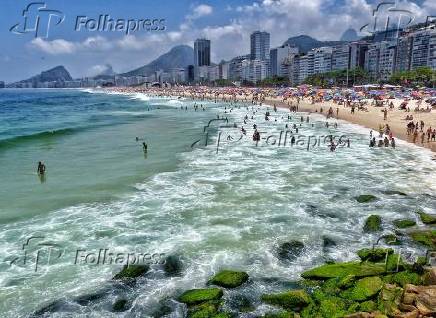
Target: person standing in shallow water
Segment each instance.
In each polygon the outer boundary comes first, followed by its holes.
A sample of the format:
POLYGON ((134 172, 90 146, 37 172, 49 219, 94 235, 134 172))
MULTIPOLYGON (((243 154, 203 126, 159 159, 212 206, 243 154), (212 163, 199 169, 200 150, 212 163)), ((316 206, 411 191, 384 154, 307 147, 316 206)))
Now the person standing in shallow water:
POLYGON ((37 171, 38 175, 42 176, 44 175, 46 170, 46 166, 40 161, 38 163, 37 171))

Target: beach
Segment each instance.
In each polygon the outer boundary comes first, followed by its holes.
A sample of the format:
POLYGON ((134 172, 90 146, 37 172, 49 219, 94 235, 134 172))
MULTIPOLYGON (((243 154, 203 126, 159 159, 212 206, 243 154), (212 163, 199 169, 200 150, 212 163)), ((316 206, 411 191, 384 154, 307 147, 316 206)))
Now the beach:
MULTIPOLYGON (((330 119, 340 119, 372 129, 374 136, 378 134, 381 126, 384 132, 387 124, 389 126, 392 136, 436 152, 436 141, 427 138, 427 128, 436 129, 436 110, 432 108, 424 101, 425 97, 415 98, 384 98, 385 106, 374 106, 375 99, 365 98, 366 103, 365 110, 360 110, 357 106, 353 115, 350 105, 346 105, 344 96, 336 100, 325 100, 308 96, 295 95, 279 96, 277 90, 256 88, 256 89, 213 88, 201 87, 150 88, 146 89, 140 88, 114 88, 115 92, 138 92, 155 96, 187 97, 194 100, 235 101, 253 102, 258 103, 262 101, 265 106, 275 106, 288 109, 290 105, 298 103, 298 110, 310 113, 321 113, 327 116, 327 111, 331 107, 334 115, 330 119), (408 134, 406 125, 411 121, 418 123, 425 122, 424 131, 418 129, 416 141, 413 143, 413 134, 408 134), (400 109, 401 103, 406 103, 409 111, 400 109), (387 109, 387 117, 385 121, 383 113, 383 109, 387 109), (424 142, 420 142, 423 131, 425 134, 424 142), (413 116, 413 119, 406 120, 406 116, 413 116), (392 103, 393 107, 388 107, 388 103, 392 103), (339 112, 337 117, 337 108, 339 112)), ((436 91, 430 89, 428 97, 435 96, 436 91)))

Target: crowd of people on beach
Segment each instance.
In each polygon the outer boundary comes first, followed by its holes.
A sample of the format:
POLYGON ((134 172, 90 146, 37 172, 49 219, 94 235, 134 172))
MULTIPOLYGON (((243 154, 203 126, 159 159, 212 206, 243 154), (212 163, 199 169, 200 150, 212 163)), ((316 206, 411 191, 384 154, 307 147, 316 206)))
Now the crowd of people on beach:
MULTIPOLYGON (((308 85, 302 85, 295 88, 265 88, 231 87, 183 86, 175 86, 170 88, 120 87, 110 89, 122 93, 143 93, 156 96, 207 101, 235 104, 239 103, 261 106, 265 104, 274 104, 274 111, 277 107, 275 104, 288 108, 291 113, 299 111, 301 102, 314 106, 311 111, 325 115, 328 119, 340 119, 340 108, 349 109, 350 115, 354 115, 358 112, 366 113, 373 109, 379 108, 383 119, 379 129, 379 140, 372 140, 376 136, 371 137, 370 146, 396 147, 394 133, 389 124, 389 113, 398 110, 406 112, 406 126, 407 134, 412 142, 422 144, 435 142, 436 128, 436 122, 425 123, 422 119, 418 122, 414 121, 414 114, 418 115, 429 113, 436 107, 436 90, 427 88, 411 89, 400 87, 365 87, 321 89, 312 87, 308 85), (410 113, 412 108, 415 114, 410 113)), ((195 111, 205 110, 203 104, 194 106, 195 111)), ((266 121, 270 120, 270 114, 267 110, 264 117, 266 121)), ((252 139, 260 139, 257 134, 252 139)), ((396 134, 400 133, 397 128, 396 134)))

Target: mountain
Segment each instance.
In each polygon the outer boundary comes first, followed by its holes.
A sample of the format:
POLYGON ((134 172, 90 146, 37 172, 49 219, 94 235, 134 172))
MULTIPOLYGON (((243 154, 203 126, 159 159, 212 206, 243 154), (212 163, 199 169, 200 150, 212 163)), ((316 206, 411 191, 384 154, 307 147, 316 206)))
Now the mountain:
POLYGON ((46 71, 41 72, 41 74, 37 75, 25 80, 20 81, 17 83, 25 83, 29 82, 34 83, 51 82, 55 81, 59 82, 64 81, 71 81, 72 79, 71 75, 69 73, 65 68, 64 66, 57 66, 53 68, 46 71))
POLYGON ((359 40, 359 37, 357 33, 353 28, 349 28, 343 33, 340 39, 342 41, 354 41, 359 40))
POLYGON ((319 41, 309 36, 305 35, 299 35, 301 36, 291 37, 287 40, 284 43, 284 45, 288 44, 291 46, 298 47, 301 54, 302 53, 306 53, 312 49, 321 47, 326 46, 332 46, 337 45, 342 43, 344 42, 338 41, 319 41))
POLYGON ((183 68, 194 63, 194 51, 192 47, 185 45, 180 45, 174 47, 169 51, 159 57, 148 64, 123 74, 120 75, 125 76, 136 76, 138 75, 147 76, 151 74, 156 71, 161 70, 166 71, 172 68, 183 68))
POLYGON ((108 79, 113 78, 114 74, 115 76, 116 74, 110 64, 107 64, 103 65, 98 65, 93 68, 93 69, 96 73, 93 78, 97 80, 98 79, 108 79))

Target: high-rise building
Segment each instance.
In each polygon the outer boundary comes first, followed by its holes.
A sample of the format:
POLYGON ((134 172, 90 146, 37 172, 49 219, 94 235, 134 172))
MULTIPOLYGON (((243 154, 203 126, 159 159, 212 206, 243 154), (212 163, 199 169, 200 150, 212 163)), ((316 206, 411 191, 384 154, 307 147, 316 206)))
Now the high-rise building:
POLYGON ((333 47, 332 55, 331 68, 333 70, 344 70, 349 69, 350 65, 350 51, 351 49, 349 44, 348 43, 346 44, 340 45, 333 47))
POLYGON ((396 51, 396 40, 392 41, 387 41, 377 42, 370 44, 366 53, 365 60, 365 70, 367 70, 372 80, 376 80, 381 79, 386 80, 392 75, 394 71, 396 51))
POLYGON ((194 43, 194 66, 209 66, 210 64, 210 57, 211 45, 210 40, 204 39, 197 39, 194 43))
POLYGON ((222 61, 219 65, 219 78, 222 79, 229 79, 229 71, 230 63, 228 62, 222 61))
POLYGON ((241 79, 244 80, 254 83, 256 83, 266 78, 268 74, 268 62, 264 60, 251 60, 247 59, 242 61, 241 66, 241 79))
POLYGON ((365 58, 366 52, 368 49, 368 43, 364 41, 360 41, 358 42, 354 42, 350 43, 350 69, 362 68, 363 69, 365 65, 365 58))
POLYGON ((250 52, 251 60, 269 60, 270 46, 270 34, 266 32, 256 31, 251 34, 250 39, 251 41, 250 46, 251 50, 250 52))
POLYGON ((395 70, 396 72, 410 70, 411 56, 413 40, 413 37, 409 34, 403 36, 398 38, 397 43, 397 48, 395 60, 395 70))
POLYGON ((332 62, 332 58, 333 48, 331 47, 321 47, 313 50, 314 54, 313 73, 314 74, 325 73, 331 71, 332 62))
POLYGON ((242 77, 242 61, 243 61, 250 58, 250 55, 241 55, 243 56, 238 56, 232 59, 229 63, 229 79, 234 80, 240 80, 242 77))
POLYGON ((288 44, 281 46, 270 50, 270 60, 271 76, 287 76, 288 72, 288 67, 287 63, 285 63, 290 56, 298 54, 298 47, 292 47, 288 44))
POLYGON ((435 52, 433 47, 433 52, 431 52, 431 43, 435 44, 434 43, 434 39, 436 31, 434 27, 432 28, 428 28, 414 32, 412 36, 413 36, 413 42, 411 50, 412 50, 411 55, 411 69, 414 69, 418 67, 425 66, 431 66, 433 62, 435 52))

